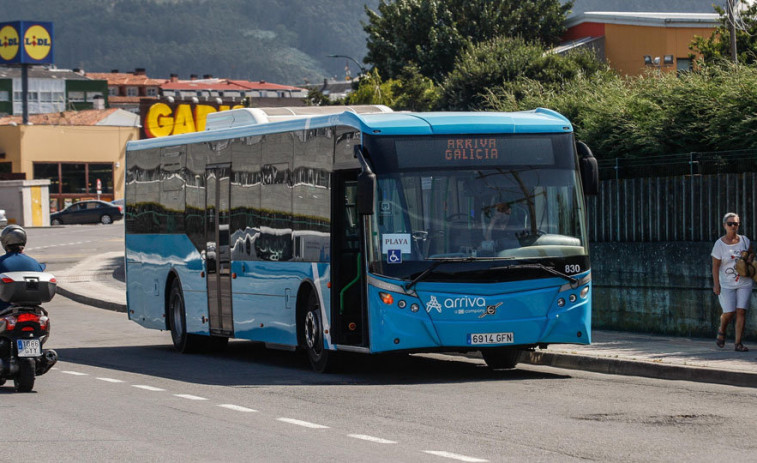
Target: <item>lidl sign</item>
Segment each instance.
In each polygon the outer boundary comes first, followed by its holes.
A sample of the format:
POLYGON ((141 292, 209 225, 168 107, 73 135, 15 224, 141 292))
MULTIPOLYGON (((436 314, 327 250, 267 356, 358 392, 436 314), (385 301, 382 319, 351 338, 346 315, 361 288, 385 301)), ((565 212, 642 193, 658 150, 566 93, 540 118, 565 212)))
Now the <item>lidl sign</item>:
POLYGON ((12 22, 0 23, 0 64, 53 64, 53 24, 49 22, 16 21, 12 22))

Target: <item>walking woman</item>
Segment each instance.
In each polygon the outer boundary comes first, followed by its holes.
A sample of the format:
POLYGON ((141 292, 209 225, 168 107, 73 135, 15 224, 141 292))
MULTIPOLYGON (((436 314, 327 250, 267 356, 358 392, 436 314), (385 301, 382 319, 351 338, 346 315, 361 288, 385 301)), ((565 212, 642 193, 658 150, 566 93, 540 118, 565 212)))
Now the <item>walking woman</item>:
POLYGON ((751 251, 751 243, 746 236, 738 234, 740 219, 737 214, 730 212, 723 217, 723 224, 726 234, 716 241, 711 254, 712 258, 713 292, 718 296, 723 312, 716 341, 718 347, 723 348, 725 344, 726 329, 735 316, 735 351, 742 352, 749 351, 742 343, 742 336, 744 331, 746 315, 746 310, 750 305, 753 280, 748 277, 740 276, 736 270, 735 265, 742 251, 751 251))

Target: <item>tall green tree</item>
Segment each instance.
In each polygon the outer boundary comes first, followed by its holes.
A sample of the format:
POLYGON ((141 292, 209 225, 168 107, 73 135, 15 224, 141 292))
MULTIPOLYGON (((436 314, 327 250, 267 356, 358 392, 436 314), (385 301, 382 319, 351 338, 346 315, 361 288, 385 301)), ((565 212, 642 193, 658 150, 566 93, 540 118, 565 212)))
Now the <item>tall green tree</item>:
POLYGON ((565 16, 572 6, 572 0, 563 4, 558 0, 408 0, 381 1, 376 12, 367 7, 368 23, 363 26, 368 35, 367 44, 368 51, 365 61, 378 67, 390 78, 398 78, 406 65, 417 65, 420 74, 440 83, 446 74, 453 69, 456 56, 466 47, 499 36, 519 36, 526 40, 554 44, 565 30, 565 16))
POLYGON ((597 60, 593 53, 587 50, 574 52, 564 55, 549 53, 541 44, 528 42, 519 37, 513 38, 500 36, 491 40, 469 46, 459 55, 454 68, 448 75, 442 86, 442 93, 439 105, 441 109, 454 110, 475 110, 490 109, 488 94, 505 91, 518 101, 534 90, 534 85, 557 90, 565 83, 581 75, 590 75, 601 71, 609 72, 606 65, 597 60))
MULTIPOLYGON (((729 22, 727 13, 720 6, 715 6, 715 10, 720 16, 720 26, 708 37, 695 37, 689 48, 693 51, 701 53, 705 63, 712 63, 726 59, 731 59, 729 22)), ((746 64, 757 64, 757 3, 753 3, 741 11, 740 16, 739 26, 736 30, 737 54, 739 63, 746 64)), ((744 0, 740 0, 739 3, 745 3, 744 0)))

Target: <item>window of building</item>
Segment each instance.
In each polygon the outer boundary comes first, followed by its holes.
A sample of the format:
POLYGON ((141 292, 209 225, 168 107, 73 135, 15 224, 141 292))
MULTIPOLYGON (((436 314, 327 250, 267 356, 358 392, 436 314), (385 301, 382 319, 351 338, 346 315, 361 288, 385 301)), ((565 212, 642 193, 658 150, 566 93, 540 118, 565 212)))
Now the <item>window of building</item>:
POLYGON ((51 182, 49 189, 51 194, 58 193, 59 191, 59 174, 58 163, 34 163, 33 168, 33 179, 49 179, 51 182))
POLYGON ((136 87, 127 87, 127 91, 126 93, 128 97, 134 97, 139 96, 138 88, 136 87))
POLYGON ((158 89, 155 87, 147 87, 146 90, 146 95, 149 96, 158 96, 158 89))
POLYGON ((0 91, 0 101, 9 101, 9 92, 7 91, 0 91))
POLYGON ((87 92, 86 96, 86 100, 89 102, 93 102, 97 99, 99 99, 103 98, 103 94, 100 92, 87 92))
POLYGON ((69 101, 72 102, 84 102, 85 100, 85 92, 81 91, 70 91, 68 94, 69 101))
POLYGON ((676 61, 676 68, 678 73, 691 71, 692 67, 692 62, 690 58, 677 58, 676 61))
POLYGON ((119 88, 116 86, 110 86, 112 87, 108 87, 108 95, 111 96, 118 96, 119 94, 119 88))
POLYGON ((52 92, 40 92, 40 102, 45 103, 49 103, 53 102, 53 96, 52 92))
POLYGON ((31 102, 38 102, 39 100, 39 92, 28 92, 28 101, 31 102))

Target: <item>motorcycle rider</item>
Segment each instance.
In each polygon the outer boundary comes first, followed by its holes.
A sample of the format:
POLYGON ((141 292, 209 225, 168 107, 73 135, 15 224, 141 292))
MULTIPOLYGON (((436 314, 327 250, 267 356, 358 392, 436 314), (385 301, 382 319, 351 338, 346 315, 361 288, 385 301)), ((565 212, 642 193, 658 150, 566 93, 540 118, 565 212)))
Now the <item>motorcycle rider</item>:
MULTIPOLYGON (((3 256, 0 256, 0 273, 19 271, 30 271, 41 272, 45 270, 45 265, 30 257, 23 253, 27 240, 27 235, 22 226, 12 224, 5 227, 0 235, 0 243, 6 252, 3 256)), ((0 310, 7 308, 10 304, 0 300, 0 310)))

